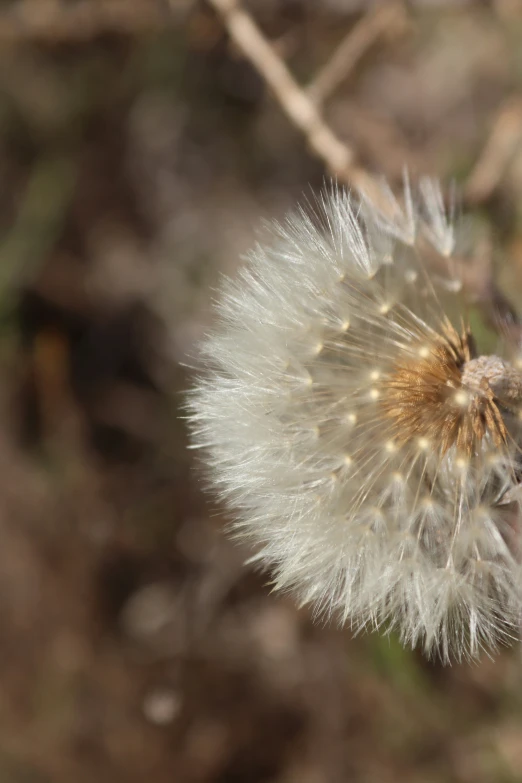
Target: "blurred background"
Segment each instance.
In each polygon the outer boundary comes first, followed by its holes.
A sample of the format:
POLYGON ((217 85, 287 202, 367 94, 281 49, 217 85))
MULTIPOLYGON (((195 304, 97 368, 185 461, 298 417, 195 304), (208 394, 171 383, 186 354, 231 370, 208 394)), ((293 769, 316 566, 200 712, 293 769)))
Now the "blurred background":
MULTIPOLYGON (((248 555, 224 536, 226 519, 214 498, 202 495, 201 480, 187 441, 181 406, 197 359, 197 344, 212 321, 211 301, 222 272, 233 273, 263 219, 280 216, 300 198, 321 187, 328 172, 234 43, 211 5, 186 0, 2 0, 0 14, 0 783, 399 783, 514 783, 522 780, 522 659, 516 647, 477 664, 444 668, 400 647, 395 638, 373 635, 352 639, 350 632, 315 624, 288 599, 271 595, 267 578, 242 565, 248 555)), ((383 173, 397 186, 405 162, 413 174, 431 174, 457 183, 476 244, 502 287, 522 310, 522 3, 518 0, 415 0, 377 5, 367 0, 250 0, 244 5, 300 84, 320 101, 326 122, 366 171, 383 173), (338 51, 344 52, 333 83, 325 70, 338 51)), ((477 307, 477 328, 492 339, 477 307)))

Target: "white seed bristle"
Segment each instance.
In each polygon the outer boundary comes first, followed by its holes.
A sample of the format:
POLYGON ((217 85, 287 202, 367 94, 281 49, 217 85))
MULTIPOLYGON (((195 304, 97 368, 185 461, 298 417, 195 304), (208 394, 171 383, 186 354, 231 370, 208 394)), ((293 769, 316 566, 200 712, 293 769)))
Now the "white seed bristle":
POLYGON ((452 216, 446 213, 440 189, 432 180, 422 180, 419 197, 414 197, 406 177, 402 207, 385 184, 379 209, 364 197, 360 203, 339 188, 321 198, 316 216, 300 211, 274 230, 266 243, 258 245, 237 278, 224 283, 215 329, 201 349, 207 367, 188 402, 194 444, 203 448, 211 482, 234 512, 236 535, 248 539, 257 550, 255 561, 272 569, 275 586, 294 593, 300 603, 312 603, 315 611, 362 629, 384 625, 398 630, 405 644, 421 644, 428 654, 439 653, 443 658, 473 656, 517 635, 522 608, 520 450, 522 443, 522 359, 476 356, 470 332, 445 314, 446 300, 453 315, 461 284, 453 254, 459 237, 452 216), (435 269, 448 268, 449 279, 430 278, 428 266, 439 254, 435 269))

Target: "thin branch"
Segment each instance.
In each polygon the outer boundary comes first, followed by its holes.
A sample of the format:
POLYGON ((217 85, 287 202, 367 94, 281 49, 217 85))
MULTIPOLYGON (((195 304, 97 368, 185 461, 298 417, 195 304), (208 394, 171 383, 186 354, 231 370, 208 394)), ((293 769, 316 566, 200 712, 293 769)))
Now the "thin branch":
POLYGON ((222 18, 231 38, 246 57, 263 77, 292 123, 303 133, 312 151, 322 159, 330 173, 340 180, 352 185, 377 198, 379 187, 373 178, 363 169, 354 164, 355 155, 350 147, 338 138, 325 122, 318 108, 302 88, 298 84, 284 63, 247 12, 239 6, 237 0, 208 0, 222 18))
POLYGON ((507 171, 509 164, 513 159, 522 142, 522 102, 519 98, 510 101, 502 107, 493 125, 491 132, 482 152, 465 185, 464 194, 466 201, 476 204, 485 202, 500 184, 507 171))
POLYGON ((282 60, 251 18, 234 0, 209 0, 222 17, 230 36, 267 82, 293 124, 305 134, 310 145, 315 152, 326 161, 329 169, 337 174, 351 165, 353 161, 353 153, 344 143, 340 141, 326 125, 316 107, 299 86, 282 60))
POLYGON ((397 3, 392 0, 388 5, 380 6, 363 17, 350 31, 308 87, 307 93, 318 106, 324 103, 327 98, 334 93, 347 78, 357 64, 370 48, 374 44, 384 35, 403 27, 406 20, 405 10, 401 3, 397 3))

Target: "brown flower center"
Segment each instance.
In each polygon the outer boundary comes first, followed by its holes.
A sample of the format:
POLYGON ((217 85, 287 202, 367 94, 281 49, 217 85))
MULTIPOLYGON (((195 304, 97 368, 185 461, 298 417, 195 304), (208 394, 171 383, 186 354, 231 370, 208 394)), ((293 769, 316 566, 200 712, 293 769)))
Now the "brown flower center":
POLYGON ((385 415, 395 423, 395 439, 400 446, 416 438, 425 439, 442 454, 455 445, 458 451, 469 457, 475 452, 480 441, 488 432, 496 446, 502 446, 507 440, 506 427, 498 405, 511 407, 522 399, 522 376, 497 356, 482 356, 475 359, 473 340, 469 329, 463 328, 460 336, 449 321, 442 323, 441 333, 426 346, 419 346, 418 358, 412 357, 397 363, 383 381, 383 392, 380 403, 385 415))

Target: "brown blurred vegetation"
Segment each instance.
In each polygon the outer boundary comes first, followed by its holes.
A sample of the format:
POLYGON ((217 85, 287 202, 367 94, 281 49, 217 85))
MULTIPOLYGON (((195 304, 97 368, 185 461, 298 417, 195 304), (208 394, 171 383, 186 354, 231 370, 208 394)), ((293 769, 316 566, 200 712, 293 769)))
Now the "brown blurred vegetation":
MULTIPOLYGON (((225 521, 212 497, 203 498, 180 414, 200 339, 211 320, 211 300, 221 272, 233 272, 262 218, 279 216, 301 196, 321 187, 326 172, 267 91, 259 75, 230 42, 209 6, 178 0, 15 0, 0 3, 0 477, 0 783, 329 783, 489 783, 522 781, 522 669, 519 649, 504 650, 495 660, 445 669, 401 648, 393 637, 351 638, 349 631, 319 626, 287 600, 270 594, 268 579, 243 565, 246 554, 224 536, 225 521)), ((359 165, 398 182, 403 167, 457 181, 471 216, 470 239, 487 249, 501 284, 520 310, 522 283, 522 4, 515 0, 476 2, 411 0, 399 27, 383 31, 358 59, 324 107, 326 121, 354 152, 359 165)), ((362 0, 252 0, 246 6, 301 84, 308 84, 373 4, 362 0)), ((476 329, 491 340, 477 309, 476 329)))

